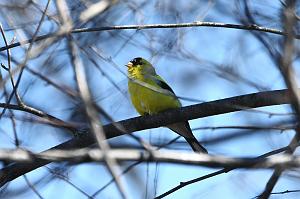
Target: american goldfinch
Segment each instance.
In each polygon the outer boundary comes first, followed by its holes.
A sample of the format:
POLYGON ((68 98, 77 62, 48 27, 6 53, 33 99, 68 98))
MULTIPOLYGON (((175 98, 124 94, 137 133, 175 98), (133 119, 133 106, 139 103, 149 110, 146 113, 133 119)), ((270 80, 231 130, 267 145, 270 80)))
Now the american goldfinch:
MULTIPOLYGON (((128 69, 128 87, 132 103, 137 111, 140 115, 155 114, 167 110, 181 107, 181 103, 171 88, 160 76, 156 74, 155 68, 146 60, 142 58, 138 57, 133 59, 126 65, 128 69)), ((169 125, 167 127, 185 138, 195 152, 203 153, 207 153, 207 150, 202 146, 199 143, 192 133, 191 129, 189 125, 188 121, 169 125)))

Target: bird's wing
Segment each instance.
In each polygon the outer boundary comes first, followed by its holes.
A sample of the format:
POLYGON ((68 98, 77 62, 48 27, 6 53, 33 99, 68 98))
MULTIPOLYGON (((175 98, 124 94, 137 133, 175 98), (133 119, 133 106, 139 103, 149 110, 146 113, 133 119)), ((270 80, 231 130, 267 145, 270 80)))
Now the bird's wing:
MULTIPOLYGON (((195 152, 206 153, 208 153, 206 149, 199 143, 192 133, 191 129, 188 122, 186 121, 187 122, 182 122, 173 124, 166 126, 169 128, 180 135, 183 136, 190 145, 195 152)), ((168 90, 173 95, 175 96, 176 100, 180 103, 176 96, 175 92, 172 89, 160 76, 156 75, 157 76, 152 76, 153 81, 162 89, 168 90)))
POLYGON ((151 79, 162 89, 164 89, 170 92, 174 95, 176 96, 175 92, 174 92, 170 86, 158 75, 154 75, 156 76, 152 76, 151 79))

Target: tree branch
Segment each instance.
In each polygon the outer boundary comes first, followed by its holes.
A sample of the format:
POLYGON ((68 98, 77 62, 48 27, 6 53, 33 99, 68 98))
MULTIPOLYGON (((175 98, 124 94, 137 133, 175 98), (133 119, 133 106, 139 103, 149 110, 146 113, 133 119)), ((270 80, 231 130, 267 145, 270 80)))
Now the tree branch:
MULTIPOLYGON (((283 20, 284 28, 286 33, 283 44, 282 49, 283 49, 283 53, 278 64, 280 70, 286 84, 290 91, 291 105, 296 114, 297 122, 300 118, 300 95, 298 90, 297 79, 293 67, 294 43, 294 26, 296 22, 295 12, 296 0, 287 0, 286 2, 287 6, 283 9, 283 20)), ((274 171, 272 175, 268 181, 264 190, 258 199, 265 199, 269 198, 273 189, 277 183, 279 179, 285 168, 278 166, 274 171)), ((300 125, 298 124, 295 129, 296 132, 289 145, 289 149, 285 152, 289 154, 293 154, 297 147, 300 139, 300 125)))
POLYGON ((182 152, 170 150, 154 151, 142 151, 134 149, 112 149, 108 151, 104 151, 98 148, 93 149, 91 148, 81 148, 83 149, 69 150, 59 150, 55 149, 36 154, 26 150, 20 149, 4 149, 0 150, 0 160, 5 161, 13 161, 25 163, 33 162, 36 160, 43 160, 55 162, 60 162, 67 161, 72 163, 97 162, 101 161, 104 162, 107 156, 119 161, 132 161, 155 162, 175 163, 193 165, 203 166, 211 168, 218 168, 223 167, 227 168, 227 171, 238 168, 274 168, 278 166, 286 168, 295 168, 300 166, 300 156, 295 156, 286 154, 282 155, 274 155, 270 157, 240 158, 234 158, 223 156, 186 152, 182 152))
MULTIPOLYGON (((286 90, 277 90, 273 91, 269 91, 245 95, 223 99, 199 104, 189 106, 167 111, 156 115, 137 117, 121 121, 103 126, 104 131, 107 139, 133 132, 151 128, 155 128, 178 122, 222 114, 254 108, 275 105, 286 104, 290 103, 289 92, 286 90), (124 128, 119 128, 121 126, 124 128)), ((8 182, 35 169, 52 162, 48 160, 37 159, 34 163, 17 163, 11 164, 0 170, 0 185, 3 185, 8 182)), ((48 150, 57 149, 61 149, 65 150, 72 149, 77 149, 89 146, 95 143, 94 136, 89 133, 83 133, 80 137, 76 137, 68 141, 54 147, 48 150)), ((17 106, 10 107, 17 110, 26 111, 17 106)))
MULTIPOLYGON (((184 187, 194 183, 202 181, 215 176, 225 173, 227 173, 237 168, 225 168, 203 176, 190 180, 182 182, 180 182, 180 184, 164 193, 160 195, 155 197, 155 199, 160 199, 165 197, 175 192, 184 187)), ((283 152, 289 148, 287 147, 282 147, 282 148, 271 151, 257 157, 255 158, 259 159, 262 159, 279 153, 283 152)))
MULTIPOLYGON (((91 28, 87 28, 75 29, 70 32, 76 34, 74 33, 95 32, 105 31, 118 30, 134 30, 151 29, 174 28, 180 28, 201 27, 224 28, 236 29, 245 30, 257 31, 275 34, 278 35, 285 35, 287 34, 283 31, 276 29, 271 28, 263 27, 253 24, 248 25, 234 24, 223 23, 211 22, 202 22, 199 21, 195 22, 188 23, 168 24, 159 24, 137 25, 130 25, 112 26, 108 26, 91 28)), ((17 47, 21 45, 39 41, 49 38, 53 37, 57 37, 57 33, 49 33, 51 34, 47 34, 36 37, 33 41, 33 39, 26 40, 21 42, 17 42, 13 44, 6 46, 0 48, 0 52, 11 48, 17 47)), ((59 34, 59 37, 70 33, 66 32, 64 33, 59 34)), ((300 39, 300 35, 296 35, 295 38, 300 39)))

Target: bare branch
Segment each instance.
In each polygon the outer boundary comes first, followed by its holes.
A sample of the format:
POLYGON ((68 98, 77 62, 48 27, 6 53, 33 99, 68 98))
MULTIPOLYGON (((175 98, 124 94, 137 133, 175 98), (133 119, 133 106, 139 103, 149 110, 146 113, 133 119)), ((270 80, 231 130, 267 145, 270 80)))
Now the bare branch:
POLYGON ((80 17, 79 17, 82 23, 86 23, 87 22, 91 19, 98 15, 104 11, 110 6, 113 1, 106 0, 102 0, 89 6, 87 9, 82 12, 81 11, 80 17))
MULTIPOLYGON (((80 54, 78 48, 73 40, 73 39, 70 35, 68 38, 68 44, 72 63, 76 79, 76 83, 79 90, 80 96, 84 104, 85 111, 87 115, 91 129, 91 131, 94 135, 96 139, 97 144, 102 151, 103 149, 104 155, 110 151, 110 147, 106 140, 106 137, 101 124, 97 115, 98 115, 96 109, 93 105, 93 103, 88 85, 84 67, 80 57, 80 54)), ((118 165, 115 159, 109 156, 104 156, 106 165, 109 171, 115 180, 118 189, 122 197, 123 198, 127 198, 126 194, 125 189, 121 180, 118 176, 120 170, 118 165)), ((60 6, 59 13, 61 17, 63 25, 71 28, 73 23, 68 9, 65 1, 57 1, 58 9, 60 6), (58 6, 62 3, 63 5, 58 6)), ((88 20, 88 16, 87 16, 83 19, 88 20)))
MULTIPOLYGON (((72 58, 72 62, 73 62, 76 79, 77 85, 79 89, 80 96, 84 103, 86 112, 90 123, 91 131, 94 135, 99 146, 104 152, 104 155, 110 151, 110 147, 106 141, 106 137, 101 124, 97 116, 97 113, 92 101, 90 92, 87 83, 84 68, 81 61, 77 46, 76 47, 75 42, 72 41, 72 37, 68 39, 72 58)), ((127 198, 125 192, 123 185, 118 177, 119 169, 117 162, 111 157, 105 155, 105 162, 109 171, 114 178, 118 188, 123 198, 127 198)))
MULTIPOLYGON (((151 128, 155 128, 178 122, 206 117, 221 114, 244 110, 261 107, 268 106, 284 104, 288 104, 291 102, 289 96, 288 90, 278 90, 255 93, 208 102, 193 105, 184 107, 177 109, 166 111, 166 112, 151 116, 138 117, 126 120, 121 121, 110 125, 105 125, 104 127, 107 137, 110 138, 122 135, 126 133, 147 129, 151 128), (125 128, 118 128, 123 127, 125 128)), ((64 126, 71 128, 70 130, 78 130, 74 124, 69 124, 61 120, 43 112, 39 110, 27 107, 21 107, 18 105, 12 104, 0 103, 0 107, 5 108, 27 112, 43 118, 47 118, 57 120, 64 126)))
MULTIPOLYGON (((197 21, 199 22, 184 23, 172 24, 157 24, 139 25, 135 25, 113 26, 100 27, 90 28, 86 28, 76 29, 69 31, 72 33, 97 32, 101 31, 122 30, 129 30, 133 29, 134 30, 151 29, 174 28, 180 28, 201 27, 224 28, 234 29, 247 30, 265 32, 274 34, 279 35, 285 35, 287 34, 283 31, 271 28, 264 27, 258 26, 254 24, 247 25, 235 24, 222 23, 212 22, 201 22, 197 21)), ((30 39, 25 41, 19 42, 12 44, 7 47, 2 47, 1 46, 0 51, 4 51, 8 48, 13 48, 21 45, 22 44, 26 44, 47 39, 48 38, 60 36, 63 36, 70 33, 68 32, 60 32, 59 34, 57 33, 52 33, 36 37, 35 40, 30 39)), ((296 35, 295 38, 300 39, 300 35, 296 35)))
POLYGON ((38 160, 44 160, 56 162, 69 161, 67 162, 78 163, 94 161, 105 161, 106 156, 119 161, 128 161, 159 162, 174 163, 204 166, 214 168, 225 167, 227 171, 236 168, 274 168, 278 166, 286 168, 295 168, 300 166, 300 157, 286 154, 282 155, 274 155, 267 158, 263 157, 251 158, 233 158, 224 156, 203 154, 187 152, 182 152, 169 150, 155 151, 150 152, 131 149, 112 149, 105 152, 99 149, 81 148, 83 149, 71 150, 51 150, 36 154, 26 150, 20 149, 4 149, 0 150, 0 160, 5 161, 12 161, 29 163, 38 160))
MULTIPOLYGON (((291 105, 296 114, 298 122, 300 118, 300 95, 298 91, 298 86, 296 80, 295 73, 293 69, 293 64, 292 66, 294 51, 294 40, 295 36, 293 28, 296 21, 295 13, 295 9, 296 1, 294 0, 286 0, 287 6, 283 10, 283 21, 285 32, 287 33, 284 39, 283 50, 283 54, 279 64, 279 68, 281 72, 287 86, 291 92, 290 93, 291 99, 292 101, 291 105)), ((274 171, 272 175, 267 183, 265 188, 263 192, 259 197, 259 199, 267 199, 270 195, 285 168, 283 167, 277 167, 274 171)), ((291 155, 295 151, 298 145, 300 138, 300 128, 299 123, 295 129, 296 132, 289 145, 289 150, 285 152, 291 155)))
MULTIPOLYGON (((182 182, 177 186, 162 194, 154 198, 156 199, 160 199, 165 197, 184 187, 194 183, 196 183, 207 179, 224 173, 227 173, 237 168, 226 168, 219 170, 215 172, 202 176, 188 181, 182 182)), ((257 159, 265 158, 279 153, 283 152, 288 149, 288 147, 285 147, 269 152, 257 157, 257 159)))
POLYGON ((26 183, 28 186, 35 194, 39 199, 43 199, 45 197, 42 197, 40 193, 39 193, 35 187, 29 180, 26 175, 23 175, 23 177, 26 182, 26 183))
POLYGON ((19 105, 15 104, 0 103, 0 108, 6 108, 12 110, 17 110, 29 113, 47 120, 51 123, 58 127, 61 126, 59 127, 65 128, 73 132, 77 131, 80 127, 79 127, 74 124, 69 123, 59 119, 55 117, 40 110, 36 109, 32 107, 27 106, 23 107, 19 105))
MULTIPOLYGON (((189 106, 167 111, 156 115, 131 118, 131 119, 121 121, 103 126, 104 131, 107 139, 128 133, 141 130, 163 126, 181 121, 185 121, 193 119, 200 118, 242 110, 235 105, 252 108, 282 104, 287 104, 291 102, 287 90, 278 90, 276 91, 269 91, 235 97, 189 106), (121 130, 118 126, 122 126, 125 131, 121 130)), ((0 170, 0 185, 12 180, 28 172, 47 164, 52 161, 38 160, 35 162, 26 164, 18 163, 10 165, 0 170)), ((51 149, 72 149, 86 147, 95 143, 94 137, 91 133, 81 134, 80 138, 77 137, 54 147, 51 149)), ((27 111, 16 105, 12 105, 10 108, 18 110, 27 111)), ((2 104, 2 106, 6 106, 6 104, 2 104)))

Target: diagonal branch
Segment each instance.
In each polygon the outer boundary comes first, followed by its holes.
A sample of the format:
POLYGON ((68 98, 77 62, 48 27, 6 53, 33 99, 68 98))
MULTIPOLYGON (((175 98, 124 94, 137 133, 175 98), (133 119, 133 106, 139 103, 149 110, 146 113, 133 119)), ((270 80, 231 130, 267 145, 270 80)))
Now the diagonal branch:
MULTIPOLYGON (((122 135, 124 134, 146 129, 155 128, 178 122, 222 114, 227 113, 244 110, 247 108, 256 108, 266 106, 285 104, 290 103, 289 94, 287 90, 277 90, 275 91, 270 91, 251 94, 228 98, 189 106, 167 111, 156 115, 137 117, 121 121, 103 126, 104 131, 107 139, 122 135), (122 126, 125 131, 121 130, 118 126, 122 126), (239 107, 245 107, 242 109, 239 107)), ((52 161, 40 160, 35 161, 37 162, 25 164, 19 163, 12 164, 0 170, 0 185, 3 185, 28 172, 45 165, 52 161)), ((93 135, 89 133, 85 133, 68 141, 56 146, 50 149, 76 149, 89 146, 95 143, 93 135)), ((16 105, 9 107, 7 107, 15 110, 28 111, 16 105)), ((7 106, 7 104, 2 104, 2 106, 7 106)))
POLYGON ((106 141, 105 134, 97 116, 97 112, 93 104, 91 96, 86 79, 86 77, 82 61, 80 60, 78 49, 71 37, 69 37, 68 42, 71 53, 72 60, 74 67, 77 85, 79 89, 80 96, 83 101, 85 107, 85 111, 89 120, 90 129, 96 139, 97 144, 103 152, 106 165, 109 171, 115 180, 117 186, 123 198, 127 198, 125 194, 125 190, 123 184, 118 176, 119 171, 119 167, 115 159, 109 156, 104 155, 111 150, 109 145, 106 141))
MULTIPOLYGON (((80 98, 82 99, 87 117, 89 122, 90 130, 93 134, 95 136, 96 142, 99 147, 102 151, 104 155, 104 161, 106 165, 108 170, 115 180, 118 189, 122 197, 123 198, 127 198, 123 184, 118 176, 119 167, 115 159, 109 156, 106 156, 106 153, 109 153, 110 147, 106 139, 105 134, 103 130, 102 124, 100 123, 96 109, 93 105, 91 94, 88 86, 87 79, 83 63, 82 62, 78 48, 73 40, 72 36, 68 36, 67 38, 70 55, 71 60, 73 67, 75 75, 76 82, 79 92, 80 98)), ((57 6, 61 19, 63 26, 72 27, 73 23, 69 10, 65 1, 56 1, 57 6)))
MULTIPOLYGON (((227 173, 231 171, 237 169, 233 167, 231 168, 225 168, 214 172, 188 181, 180 182, 180 184, 164 193, 160 195, 155 197, 155 199, 159 199, 164 198, 169 195, 191 184, 199 182, 215 176, 222 174, 227 173)), ((262 159, 279 153, 283 152, 288 149, 288 147, 284 147, 279 149, 271 151, 257 157, 255 158, 259 159, 262 159)))

